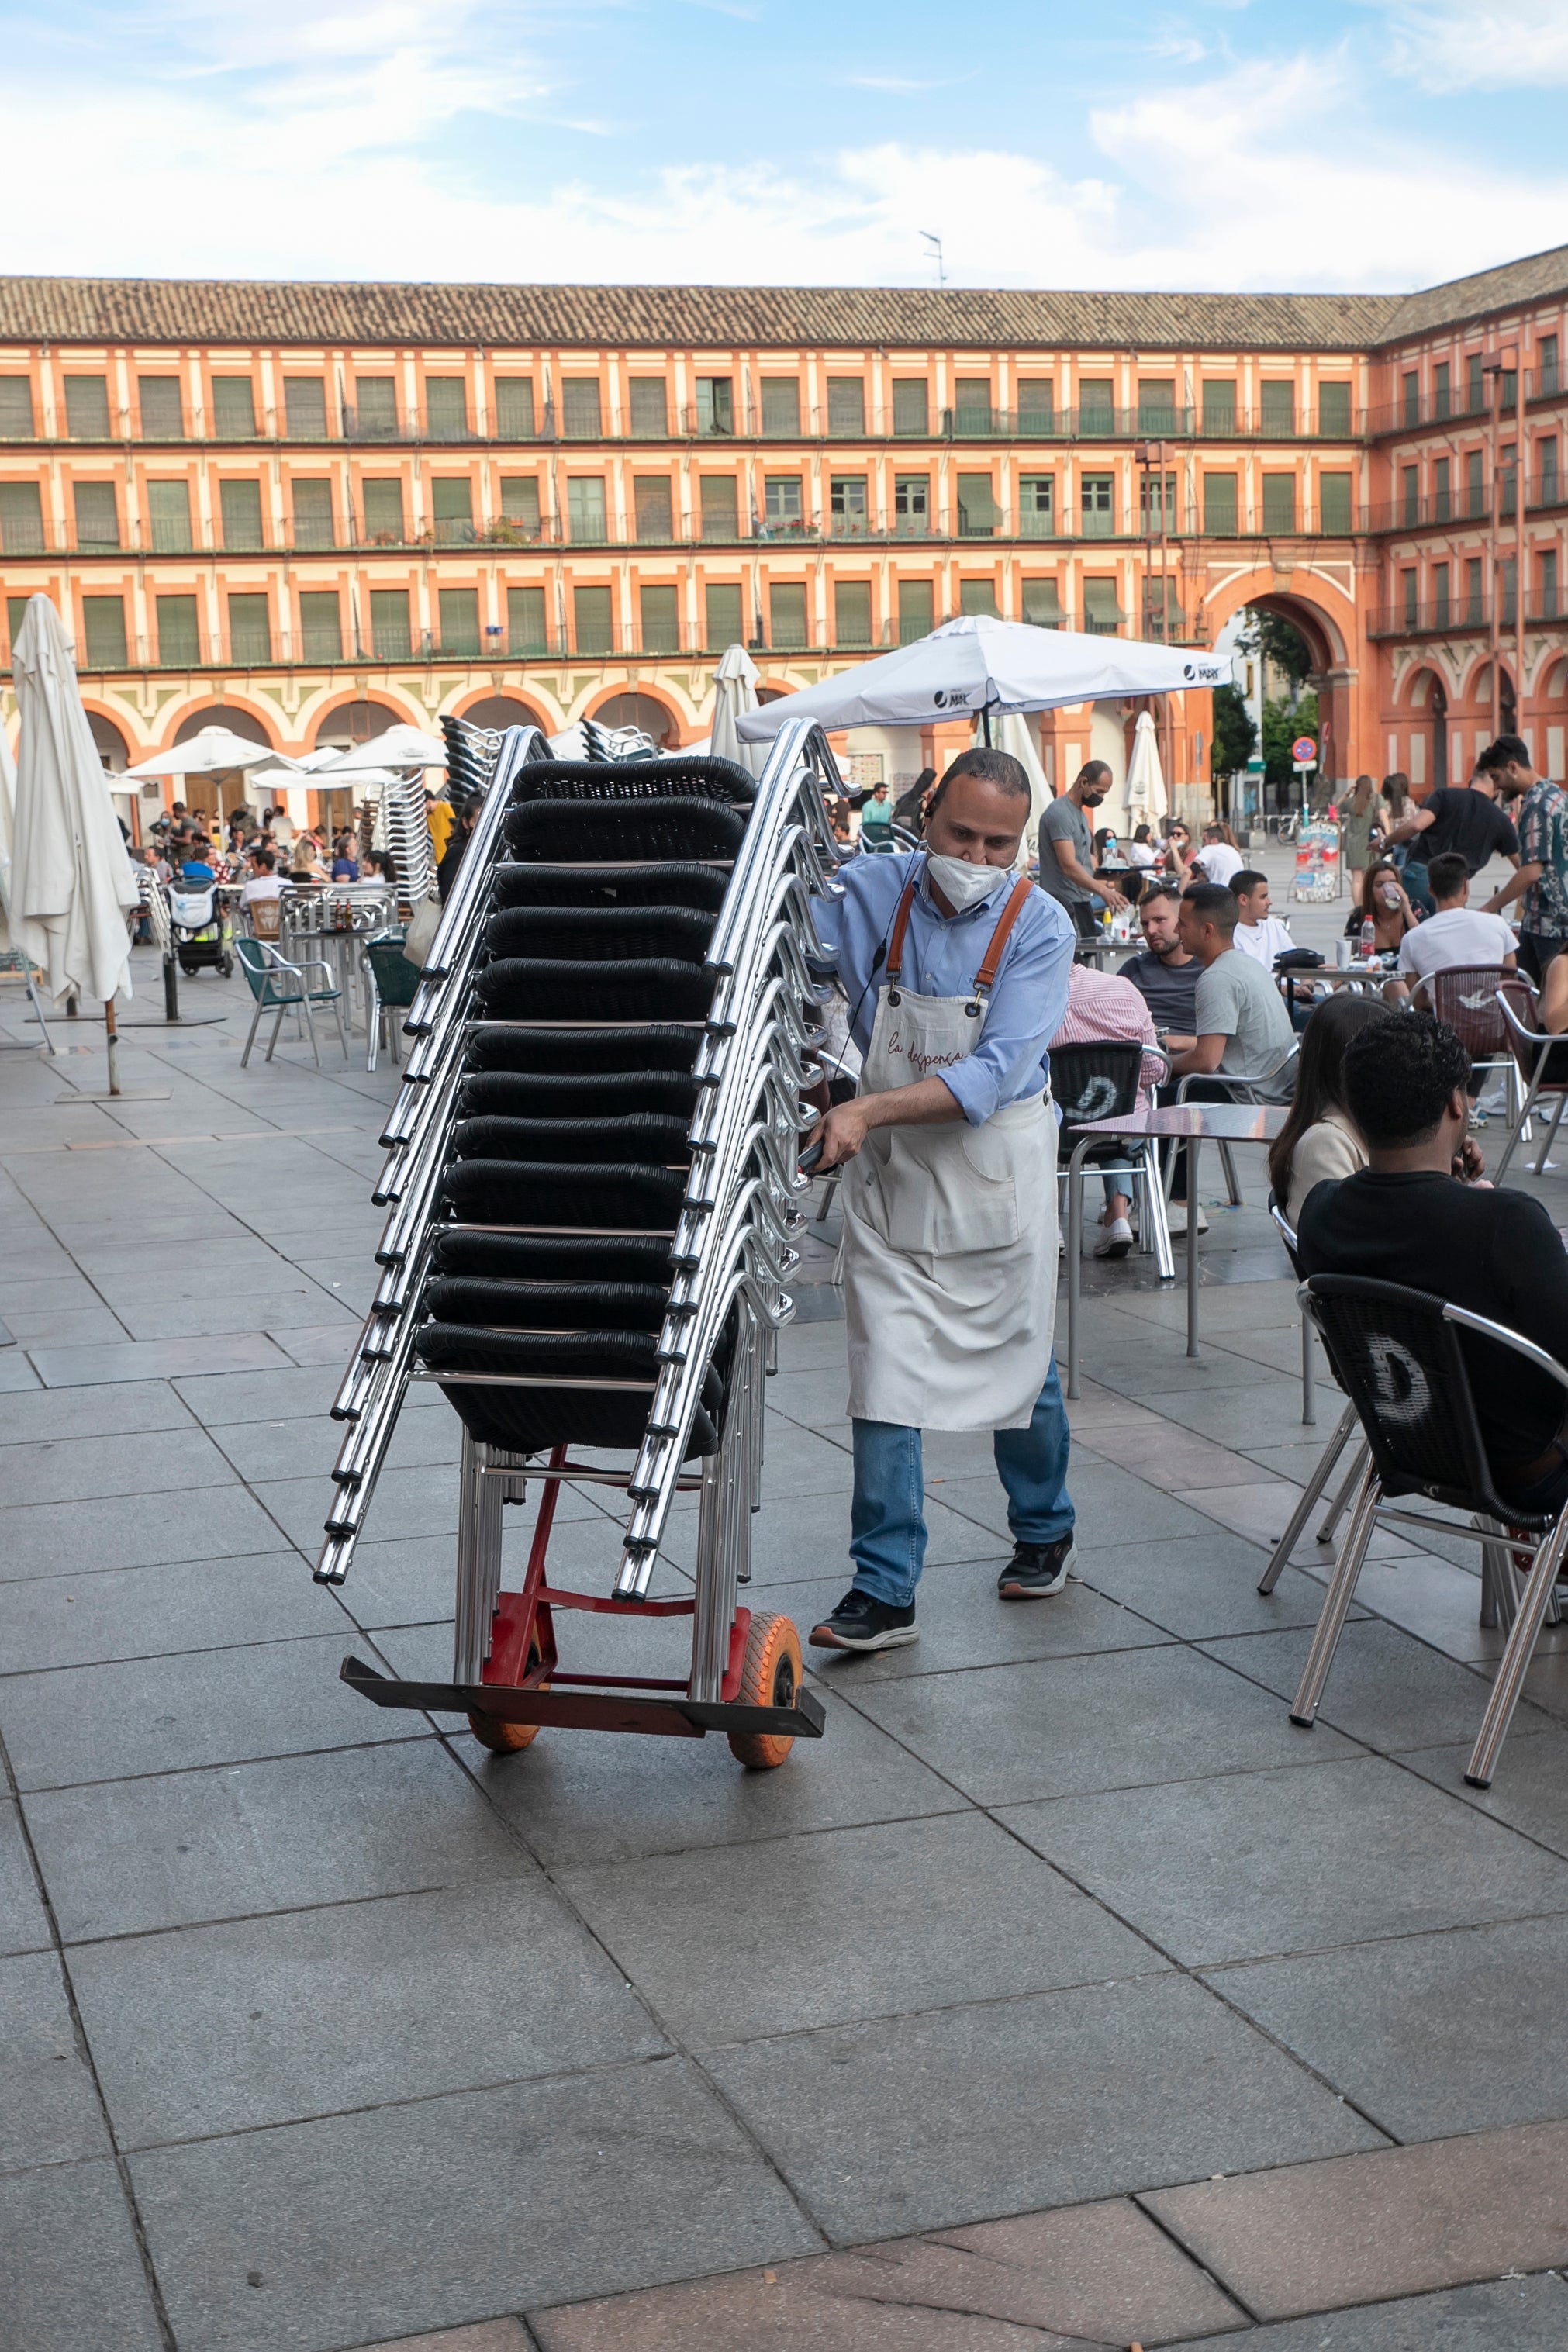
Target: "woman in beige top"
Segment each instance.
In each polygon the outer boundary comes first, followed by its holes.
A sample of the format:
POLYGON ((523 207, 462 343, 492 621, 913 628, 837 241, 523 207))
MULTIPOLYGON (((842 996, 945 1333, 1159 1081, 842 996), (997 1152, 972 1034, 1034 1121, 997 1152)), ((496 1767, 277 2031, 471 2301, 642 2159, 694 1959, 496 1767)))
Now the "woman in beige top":
POLYGON ((1302 1203, 1315 1184, 1349 1176, 1367 1165, 1367 1153, 1343 1104, 1342 1062, 1349 1039, 1372 1021, 1400 1017, 1380 999, 1346 991, 1329 997, 1315 1009, 1302 1035, 1297 1080, 1289 1117, 1269 1151, 1268 1165, 1274 1197, 1293 1230, 1297 1226, 1302 1203))

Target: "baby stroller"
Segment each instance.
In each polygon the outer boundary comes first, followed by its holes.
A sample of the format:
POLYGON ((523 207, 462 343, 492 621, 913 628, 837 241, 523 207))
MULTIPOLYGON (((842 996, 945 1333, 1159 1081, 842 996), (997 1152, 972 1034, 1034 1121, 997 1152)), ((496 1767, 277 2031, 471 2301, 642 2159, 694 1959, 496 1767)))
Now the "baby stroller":
POLYGON ((173 884, 168 894, 174 940, 181 971, 190 976, 203 969, 216 969, 225 979, 232 976, 235 969, 231 948, 231 925, 223 887, 215 883, 173 884))

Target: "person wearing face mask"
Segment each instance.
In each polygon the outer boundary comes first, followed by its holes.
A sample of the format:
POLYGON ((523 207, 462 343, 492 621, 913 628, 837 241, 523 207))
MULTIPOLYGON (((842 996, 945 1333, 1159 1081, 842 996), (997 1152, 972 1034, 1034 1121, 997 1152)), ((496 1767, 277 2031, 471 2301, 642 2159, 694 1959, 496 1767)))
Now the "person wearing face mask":
POLYGON ((955 760, 929 806, 925 849, 852 861, 817 915, 819 940, 849 1006, 849 1033, 864 1057, 860 1096, 826 1111, 817 1129, 824 1170, 842 1165, 854 1484, 851 1590, 809 1637, 816 1647, 867 1653, 916 1641, 915 1592, 926 1550, 921 1433, 924 1428, 991 1431, 1015 1549, 997 1583, 1000 1598, 1020 1601, 1060 1591, 1072 1557, 1073 1509, 1066 1486, 1069 1435, 1053 1356, 1057 1252, 1056 1124, 1048 1109, 1047 1045, 1065 1016, 1075 933, 1064 909, 1014 870, 1031 801, 1025 769, 1008 754, 978 747, 955 760))
POLYGON ((1096 877, 1092 832, 1086 812, 1097 810, 1111 790, 1111 771, 1103 761, 1089 761, 1081 769, 1068 792, 1053 800, 1045 809, 1039 822, 1039 879, 1041 887, 1066 908, 1082 940, 1098 937, 1097 902, 1113 912, 1126 906, 1125 897, 1110 878, 1096 877))

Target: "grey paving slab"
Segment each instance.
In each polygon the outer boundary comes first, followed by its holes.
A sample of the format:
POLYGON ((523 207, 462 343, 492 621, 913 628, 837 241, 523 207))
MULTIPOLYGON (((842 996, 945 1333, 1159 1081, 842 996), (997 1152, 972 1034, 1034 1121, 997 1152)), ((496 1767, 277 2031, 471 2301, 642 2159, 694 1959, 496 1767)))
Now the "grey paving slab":
MULTIPOLYGON (((847 1485, 829 1494, 806 1494, 776 1499, 752 1517, 752 1559, 754 1577, 773 1583, 832 1576, 836 1560, 842 1562, 844 1584, 849 1581, 849 1495, 847 1485)), ((925 1513, 929 1538, 927 1565, 998 1557, 996 1538, 988 1528, 956 1512, 942 1502, 928 1501, 925 1513)), ((695 1563, 697 1520, 693 1512, 672 1515, 664 1549, 668 1557, 688 1569, 695 1563)))
POLYGON ((0 1722, 17 1785, 23 1791, 384 1741, 393 1732, 387 1717, 353 1694, 339 1679, 339 1666, 349 1649, 363 1650, 363 1641, 345 1619, 340 1630, 321 1636, 0 1678, 0 1722))
POLYGON ((61 1439, 40 1439, 26 1446, 0 1446, 0 1507, 115 1496, 134 1498, 138 1506, 174 1488, 205 1488, 233 1483, 235 1472, 205 1433, 184 1418, 184 1425, 119 1435, 99 1434, 61 1439))
POLYGON ((345 1304, 338 1318, 324 1320, 327 1309, 318 1299, 311 1322, 289 1323, 270 1315, 265 1327, 278 1347, 298 1366, 335 1368, 341 1377, 348 1363, 356 1334, 363 1318, 345 1304))
POLYGON ((442 1745, 431 1737, 413 1736, 381 1746, 30 1795, 23 1800, 47 1885, 67 1942, 441 1886, 455 1888, 531 1871, 531 1864, 442 1745))
MULTIPOLYGON (((324 1406, 321 1411, 295 1418, 259 1419, 223 1425, 219 1442, 224 1455, 240 1475, 249 1482, 328 1477, 343 1442, 346 1425, 331 1420, 324 1406)), ((458 1463, 462 1430, 455 1413, 432 1414, 415 1412, 400 1415, 387 1455, 387 1469, 424 1466, 437 1463, 458 1463)))
POLYGON ((816 2251, 822 2242, 688 2062, 658 2060, 604 2073, 436 2100, 134 2156, 132 2170, 177 2341, 237 2352, 321 2352, 521 2308, 816 2251))
POLYGON ((63 1350, 114 1346, 137 1336, 128 1324, 100 1303, 74 1309, 14 1307, 6 1309, 5 1319, 17 1345, 34 1352, 40 1345, 63 1350))
POLYGON ((1341 2102, 1186 1978, 1171 1973, 758 2042, 710 2053, 704 2063, 832 2238, 839 2243, 971 2221, 998 2214, 1373 2146, 1378 2137, 1341 2102))
POLYGON ((11 1397, 42 1390, 42 1385, 27 1357, 18 1347, 0 1349, 0 1393, 11 1397))
MULTIPOLYGON (((996 1595, 996 1575, 1007 1554, 994 1559, 939 1566, 925 1573, 918 1589, 916 1609, 921 1639, 915 1645, 866 1655, 820 1651, 811 1653, 810 1669, 819 1679, 851 1695, 867 1685, 914 1675, 1052 1656, 1068 1656, 1163 1643, 1171 1638, 1159 1628, 1073 1581, 1058 1595, 1027 1603, 1003 1603, 996 1595)), ((793 1617, 805 1640, 812 1622, 827 1613, 846 1590, 844 1577, 811 1584, 756 1585, 750 1597, 753 1606, 776 1601, 793 1617)))
POLYGON ((1269 1596, 1256 1590, 1268 1557, 1261 1549, 1219 1528, 1185 1538, 1140 1542, 1103 1541, 1097 1528, 1089 1543, 1080 1540, 1077 1572, 1086 1584, 1180 1638, 1191 1641, 1236 1633, 1313 1626, 1325 1598, 1323 1584, 1296 1569, 1287 1569, 1269 1596))
MULTIPOLYGON (((275 1369, 255 1371, 216 1372, 175 1380, 174 1391, 197 1420, 208 1427, 247 1425, 258 1421, 326 1417, 342 1378, 329 1367, 301 1368, 287 1362, 279 1355, 274 1358, 275 1369)), ((425 1391, 412 1391, 409 1401, 416 1403, 425 1391)))
POLYGON ((13 1800, 0 1800, 0 1955, 48 1949, 52 1939, 46 1910, 24 1838, 19 1808, 13 1800))
POLYGON ((798 1741, 784 1768, 763 1774, 742 1771, 715 1738, 696 1741, 628 1738, 550 1729, 520 1757, 491 1759, 465 1734, 457 1742, 500 1812, 542 1859, 552 1867, 609 1863, 644 1855, 778 1840, 795 1833, 965 1810, 968 1800, 828 1690, 822 1695, 827 1723, 821 1741, 798 1741))
POLYGON ((201 1559, 135 1569, 101 1570, 34 1578, 0 1585, 0 1657, 16 1673, 311 1635, 353 1629, 329 1591, 314 1584, 297 1553, 274 1551, 210 1564, 201 1559))
MULTIPOLYGON (((1068 1487, 1076 1516, 1076 1541, 1100 1547, 1115 1543, 1203 1537, 1211 1532, 1209 1521, 1201 1514, 1152 1484, 1110 1464, 1069 1464, 1068 1487)), ((945 1506, 1003 1537, 1007 1538, 1007 1496, 994 1473, 989 1478, 950 1480, 942 1487, 945 1506)))
POLYGON ((356 1903, 149 1937, 122 1937, 73 1950, 72 1971, 86 2031, 121 2147, 191 2138, 663 2054, 669 2046, 618 1971, 541 1878, 510 1876, 491 1884, 356 1903))
POLYGON ((0 2011, 6 2022, 0 2042, 0 2172, 40 2165, 57 2165, 110 2153, 110 2141, 89 2070, 77 2042, 59 1962, 53 1950, 0 1960, 0 2011))
POLYGON ((1492 1786, 1487 1790, 1470 1788, 1463 1778, 1474 1740, 1401 1754, 1404 1768, 1428 1780, 1494 1820, 1504 1822, 1556 1853, 1568 1855, 1568 1732, 1555 1726, 1527 1739, 1507 1744, 1492 1786))
POLYGON ((289 1359, 264 1333, 254 1330, 244 1334, 143 1341, 124 1340, 110 1346, 36 1348, 29 1351, 35 1369, 47 1388, 59 1388, 141 1380, 168 1380, 210 1373, 267 1370, 287 1363, 289 1359))
MULTIPOLYGON (((847 1373, 842 1351, 821 1364, 795 1370, 781 1370, 767 1381, 767 1403, 772 1410, 810 1428, 847 1428, 847 1373)), ((834 1326, 842 1340, 842 1329, 834 1326)))
POLYGON ((1568 2058, 1558 2026, 1565 1933, 1561 1916, 1490 1925, 1226 1969, 1214 1978, 1227 1998, 1330 2079, 1400 2140, 1410 2141, 1550 2119, 1568 2114, 1568 2058))
POLYGON ((111 2159, 104 2158, 0 2176, 0 2226, 6 2331, 20 2352, 167 2352, 116 2168, 111 2159))
MULTIPOLYGON (((367 1531, 384 1538, 457 1534, 459 1485, 448 1467, 439 1465, 384 1473, 380 1476, 365 1523, 367 1531)), ((323 1523, 334 1492, 328 1477, 314 1475, 280 1481, 258 1482, 253 1489, 258 1500, 287 1536, 312 1556, 321 1548, 323 1523)))
MULTIPOLYGON (((292 1354, 281 1335, 291 1323, 318 1325, 331 1305, 316 1286, 307 1287, 291 1278, 292 1269, 281 1269, 279 1276, 258 1290, 241 1290, 226 1282, 217 1294, 193 1301, 152 1297, 119 1304, 118 1311, 132 1337, 142 1343, 260 1331, 269 1336, 285 1354, 292 1354)), ((344 1335, 352 1335, 352 1319, 345 1308, 343 1326, 344 1335)))
POLYGON ((969 1813, 794 1838, 771 1850, 762 1872, 752 1850, 732 1848, 657 1858, 593 1872, 565 1871, 563 1882, 628 1978, 645 1988, 685 2044, 696 2050, 744 2039, 1142 1973, 1166 1965, 1159 1956, 984 1816, 969 1813), (941 1905, 931 1902, 932 1885, 944 1889, 941 1905), (692 1919, 707 1922, 694 1944, 692 1919))
POLYGON ((1134 1806, 1121 1794, 1062 1799, 1004 1812, 1006 1825, 1187 1966, 1402 1936, 1484 1920, 1568 1910, 1568 1870, 1539 1847, 1424 1787, 1381 1758, 1360 1757, 1308 1769, 1243 1773, 1142 1791, 1134 1806))
MULTIPOLYGON (((1319 1709, 1318 1726, 1331 1725, 1384 1752, 1435 1745, 1478 1733, 1489 1696, 1486 1679, 1391 1625, 1372 1619, 1345 1627, 1319 1709)), ((1205 1643, 1205 1651, 1289 1701, 1295 1697, 1310 1643, 1310 1633, 1299 1631, 1205 1643)), ((1513 1740, 1547 1727, 1550 1719, 1528 1703, 1521 1703, 1510 1737, 1513 1740)), ((1317 1739, 1315 1731, 1298 1733, 1306 1744, 1317 1739)))
MULTIPOLYGON (((1217 1680, 1213 1663, 1190 1649, 1169 1645, 1093 1656, 1052 1660, 867 1685, 854 1703, 978 1803, 995 1804, 1088 1790, 1150 1786, 1171 1779, 1261 1769, 1307 1760, 1284 1715, 1259 1692, 1255 1705, 1242 1701, 1233 1682, 1217 1680)), ((1350 1751, 1339 1734, 1329 1733, 1341 1755, 1350 1751)), ((1328 1752, 1314 1744, 1311 1761, 1328 1752)))
POLYGON ((110 1383, 69 1391, 36 1389, 32 1393, 13 1395, 0 1414, 0 1447, 28 1447, 40 1443, 189 1429, 195 1425, 193 1416, 168 1383, 137 1381, 121 1385, 110 1383))
POLYGON ((278 1525, 243 1486, 231 1485, 171 1492, 25 1506, 0 1510, 0 1580, 7 1580, 193 1560, 222 1560, 277 1549, 282 1538, 278 1525))
POLYGON ((1265 2326, 1241 2335, 1232 2332, 1188 2343, 1185 2352, 1558 2352, 1568 2337, 1568 2287, 1553 2273, 1524 2278, 1510 2277, 1439 2293, 1265 2326))

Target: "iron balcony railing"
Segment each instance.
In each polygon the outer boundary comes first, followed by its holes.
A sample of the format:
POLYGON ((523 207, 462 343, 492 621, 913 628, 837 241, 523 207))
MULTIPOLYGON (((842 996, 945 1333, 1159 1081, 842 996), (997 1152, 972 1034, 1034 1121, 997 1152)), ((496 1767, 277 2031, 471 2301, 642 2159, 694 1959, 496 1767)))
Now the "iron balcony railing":
MULTIPOLYGON (((1435 634, 1470 634, 1491 629, 1494 599, 1484 592, 1473 594, 1462 592, 1448 597, 1378 606, 1367 629, 1371 638, 1381 639, 1435 634)), ((1525 619, 1528 625, 1568 625, 1568 602, 1560 592, 1544 593, 1539 589, 1526 596, 1525 619)), ((1518 616, 1517 595, 1506 592, 1496 601, 1499 625, 1505 631, 1515 626, 1518 616)))

